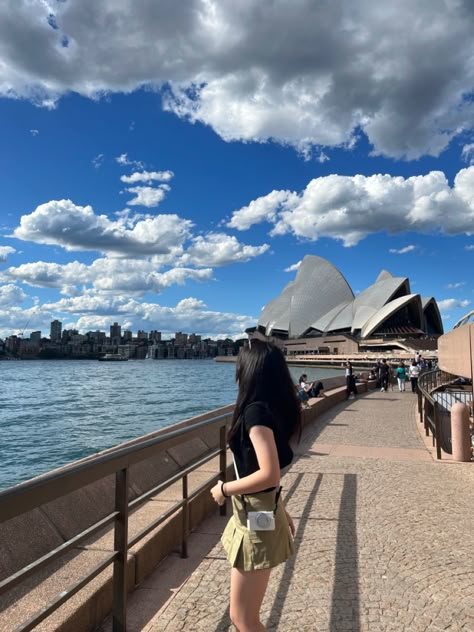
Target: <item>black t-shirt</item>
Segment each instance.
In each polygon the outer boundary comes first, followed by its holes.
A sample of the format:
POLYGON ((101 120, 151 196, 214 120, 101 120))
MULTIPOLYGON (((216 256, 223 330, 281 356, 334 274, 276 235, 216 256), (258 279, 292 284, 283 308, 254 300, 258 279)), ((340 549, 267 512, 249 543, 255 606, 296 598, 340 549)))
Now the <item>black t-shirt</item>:
POLYGON ((229 441, 229 445, 233 453, 237 468, 239 477, 243 477, 251 474, 259 469, 257 457, 249 435, 250 428, 257 425, 269 427, 273 430, 281 469, 292 463, 293 453, 286 437, 286 433, 283 433, 277 421, 268 406, 263 402, 254 402, 247 406, 237 423, 237 427, 233 435, 229 441))

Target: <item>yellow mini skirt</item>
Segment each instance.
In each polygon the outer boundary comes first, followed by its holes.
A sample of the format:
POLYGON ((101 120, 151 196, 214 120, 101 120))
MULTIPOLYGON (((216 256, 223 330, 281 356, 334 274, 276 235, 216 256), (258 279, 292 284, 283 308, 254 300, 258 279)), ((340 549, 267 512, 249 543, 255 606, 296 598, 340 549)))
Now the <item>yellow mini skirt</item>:
MULTIPOLYGON (((226 552, 228 560, 232 567, 247 571, 270 568, 284 562, 294 554, 294 545, 281 499, 279 498, 275 515, 275 531, 249 531, 247 527, 247 518, 244 506, 240 496, 232 496, 233 514, 228 523, 221 538, 221 542, 226 552)), ((275 504, 276 490, 261 493, 245 495, 247 511, 273 511, 275 504)))

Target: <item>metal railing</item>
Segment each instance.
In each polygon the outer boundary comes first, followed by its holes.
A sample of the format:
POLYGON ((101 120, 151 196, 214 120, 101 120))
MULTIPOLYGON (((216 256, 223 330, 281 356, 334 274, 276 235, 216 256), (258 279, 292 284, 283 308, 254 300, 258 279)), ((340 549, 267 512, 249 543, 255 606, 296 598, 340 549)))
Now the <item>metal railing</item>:
MULTIPOLYGON (((114 551, 89 572, 59 594, 44 608, 37 612, 16 630, 25 632, 33 629, 105 569, 113 563, 113 599, 112 616, 114 632, 126 632, 127 589, 126 570, 128 550, 148 534, 177 512, 182 513, 181 556, 187 558, 187 543, 189 528, 189 504, 195 497, 220 478, 225 481, 227 467, 226 456, 227 448, 226 429, 230 417, 227 413, 183 428, 169 431, 152 438, 145 439, 78 462, 0 492, 0 524, 97 481, 111 474, 115 474, 115 507, 114 511, 42 557, 0 582, 0 595, 5 593, 76 546, 108 525, 114 523, 114 551), (203 429, 214 429, 219 435, 219 447, 212 450, 199 459, 132 501, 129 501, 129 468, 134 465, 181 443, 199 436, 203 429), (179 481, 182 480, 182 498, 130 540, 128 537, 129 511, 179 481), (190 493, 188 487, 188 474, 219 455, 219 472, 211 476, 190 493)), ((220 507, 220 515, 225 515, 227 509, 225 505, 220 507)))
POLYGON ((420 416, 420 420, 424 425, 426 436, 428 436, 431 430, 433 441, 433 445, 436 449, 437 459, 441 459, 441 404, 438 398, 439 390, 454 382, 458 378, 454 375, 438 369, 422 372, 418 380, 417 388, 418 398, 418 409, 420 416))

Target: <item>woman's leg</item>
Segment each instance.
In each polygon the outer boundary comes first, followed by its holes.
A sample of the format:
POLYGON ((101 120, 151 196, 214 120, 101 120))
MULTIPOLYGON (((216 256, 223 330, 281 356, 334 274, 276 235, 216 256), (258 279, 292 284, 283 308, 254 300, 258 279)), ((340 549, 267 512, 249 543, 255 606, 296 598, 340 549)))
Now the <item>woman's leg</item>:
POLYGON ((399 390, 401 393, 402 389, 402 382, 401 378, 398 377, 397 379, 398 383, 399 390))
POLYGON ((239 632, 264 632, 265 628, 260 621, 260 609, 266 590, 270 575, 271 569, 263 569, 251 571, 244 571, 232 567, 231 574, 230 617, 232 622, 237 628, 239 632))

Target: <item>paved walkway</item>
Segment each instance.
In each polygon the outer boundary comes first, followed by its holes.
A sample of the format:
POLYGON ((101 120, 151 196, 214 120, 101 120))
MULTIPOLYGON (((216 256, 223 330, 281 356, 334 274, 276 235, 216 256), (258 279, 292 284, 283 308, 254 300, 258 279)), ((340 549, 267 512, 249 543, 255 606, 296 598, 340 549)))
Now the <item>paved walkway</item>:
MULTIPOLYGON (((308 632, 371 632, 474 631, 474 464, 436 463, 426 450, 416 427, 414 396, 410 393, 371 393, 335 407, 306 432, 298 449, 299 457, 284 478, 283 484, 288 508, 297 526, 297 555, 291 560, 273 571, 262 610, 264 622, 270 630, 308 632)), ((149 581, 136 592, 130 614, 130 628, 147 632, 194 631, 219 632, 233 629, 228 618, 229 570, 218 537, 227 519, 216 517, 203 526, 197 535, 200 561, 181 561, 196 568, 153 618, 144 605, 157 598, 159 588, 179 564, 178 558, 166 561, 149 581)))

